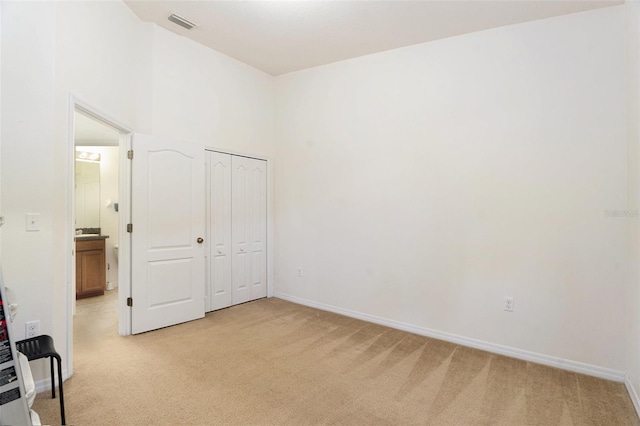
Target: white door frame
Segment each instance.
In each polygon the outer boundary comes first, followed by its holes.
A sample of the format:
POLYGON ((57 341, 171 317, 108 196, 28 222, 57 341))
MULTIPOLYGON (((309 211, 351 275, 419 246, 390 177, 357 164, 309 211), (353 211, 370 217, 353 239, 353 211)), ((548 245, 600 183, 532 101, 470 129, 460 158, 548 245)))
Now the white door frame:
MULTIPOLYGON (((267 272, 267 280, 266 284, 267 294, 267 298, 273 297, 274 269, 273 258, 274 249, 273 240, 274 225, 273 210, 273 185, 274 181, 273 170, 273 160, 267 156, 251 154, 219 148, 213 146, 207 145, 204 150, 209 151, 266 161, 267 173, 267 204, 266 208, 267 220, 266 262, 267 272)), ((207 309, 209 309, 210 291, 210 278, 211 274, 209 262, 209 256, 205 254, 206 273, 205 278, 207 282, 206 288, 206 303, 207 309)), ((206 227, 205 231, 207 236, 206 241, 208 247, 211 234, 209 225, 210 221, 210 213, 207 208, 206 219, 206 227)), ((207 189, 206 194, 206 204, 210 205, 210 193, 207 189)), ((207 180, 210 166, 207 161, 206 170, 207 180)))
POLYGON ((67 142, 68 146, 67 163, 67 194, 66 247, 67 251, 66 278, 67 287, 66 304, 66 348, 67 352, 66 363, 67 374, 70 378, 73 373, 73 317, 75 313, 76 302, 75 295, 76 290, 75 239, 75 193, 73 189, 75 185, 75 130, 75 111, 77 110, 90 117, 115 129, 120 132, 119 153, 119 211, 118 232, 119 240, 118 305, 119 335, 131 335, 131 315, 130 310, 126 308, 126 299, 131 295, 131 273, 130 256, 131 242, 130 235, 126 231, 126 226, 131 217, 131 165, 127 158, 127 151, 131 149, 131 136, 133 131, 130 127, 111 117, 73 94, 69 94, 69 98, 67 142))

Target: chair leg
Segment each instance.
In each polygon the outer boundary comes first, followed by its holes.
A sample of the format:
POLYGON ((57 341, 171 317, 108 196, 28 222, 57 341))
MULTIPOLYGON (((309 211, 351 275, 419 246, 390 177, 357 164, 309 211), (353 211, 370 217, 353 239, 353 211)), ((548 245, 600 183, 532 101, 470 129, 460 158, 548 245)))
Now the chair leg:
POLYGON ((55 380, 54 373, 54 368, 53 357, 48 358, 50 359, 51 386, 52 390, 52 399, 55 399, 55 385, 54 378, 55 380))
POLYGON ((66 426, 65 411, 64 407, 63 384, 63 380, 61 368, 61 358, 58 356, 56 356, 58 367, 58 376, 59 398, 60 402, 61 420, 61 424, 66 426))

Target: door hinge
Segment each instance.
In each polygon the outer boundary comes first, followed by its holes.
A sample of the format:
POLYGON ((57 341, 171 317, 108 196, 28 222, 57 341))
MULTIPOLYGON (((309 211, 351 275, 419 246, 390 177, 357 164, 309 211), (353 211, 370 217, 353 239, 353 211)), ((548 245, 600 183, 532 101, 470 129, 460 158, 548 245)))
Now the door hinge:
POLYGON ((132 150, 128 150, 127 154, 127 158, 130 160, 132 160, 134 156, 134 151, 132 150))
POLYGON ((133 225, 131 224, 127 224, 127 231, 128 233, 132 233, 133 227, 133 225))
POLYGON ((127 300, 127 305, 128 307, 132 307, 133 305, 133 301, 131 297, 128 297, 127 300))

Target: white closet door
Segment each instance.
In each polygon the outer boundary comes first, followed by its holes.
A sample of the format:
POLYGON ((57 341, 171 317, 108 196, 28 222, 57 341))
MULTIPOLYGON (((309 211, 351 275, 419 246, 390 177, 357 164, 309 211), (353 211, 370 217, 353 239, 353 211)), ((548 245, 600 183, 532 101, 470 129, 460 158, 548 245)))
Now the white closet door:
POLYGON ((214 152, 209 152, 209 191, 210 195, 209 206, 210 217, 208 222, 210 227, 209 261, 210 271, 209 311, 231 306, 232 302, 231 269, 232 265, 231 230, 232 232, 231 217, 231 155, 214 152))
POLYGON ((262 160, 232 156, 232 237, 233 241, 232 282, 232 303, 235 304, 266 297, 266 162, 262 160))

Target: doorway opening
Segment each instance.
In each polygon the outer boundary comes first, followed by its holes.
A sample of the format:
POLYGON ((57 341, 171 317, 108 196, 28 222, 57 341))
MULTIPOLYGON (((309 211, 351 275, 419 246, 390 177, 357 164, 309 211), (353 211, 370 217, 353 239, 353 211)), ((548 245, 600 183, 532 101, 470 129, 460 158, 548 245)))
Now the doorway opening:
POLYGON ((101 296, 118 288, 118 257, 119 241, 118 237, 119 207, 118 179, 119 163, 119 145, 120 133, 113 129, 76 110, 74 135, 75 151, 75 224, 77 269, 76 270, 76 299, 101 296), (86 261, 84 266, 91 267, 91 270, 83 270, 80 259, 78 243, 90 242, 94 247, 104 243, 104 248, 100 254, 100 262, 86 261))
POLYGON ((69 190, 68 218, 69 240, 67 316, 67 369, 69 378, 73 374, 74 340, 87 339, 109 323, 115 333, 123 335, 130 334, 130 315, 125 305, 130 293, 130 239, 126 232, 126 225, 130 218, 130 166, 126 160, 131 138, 131 131, 80 101, 72 99, 70 111, 69 154, 70 165, 68 174, 69 190))

